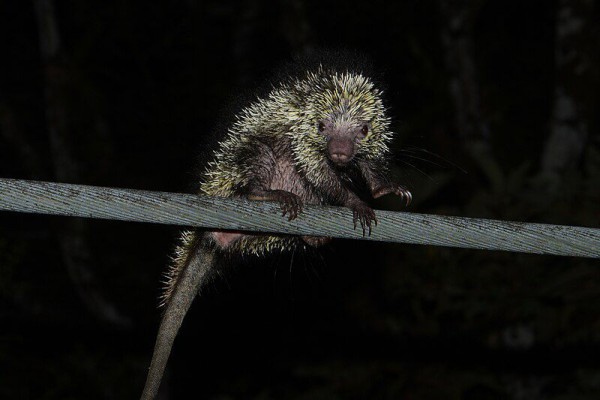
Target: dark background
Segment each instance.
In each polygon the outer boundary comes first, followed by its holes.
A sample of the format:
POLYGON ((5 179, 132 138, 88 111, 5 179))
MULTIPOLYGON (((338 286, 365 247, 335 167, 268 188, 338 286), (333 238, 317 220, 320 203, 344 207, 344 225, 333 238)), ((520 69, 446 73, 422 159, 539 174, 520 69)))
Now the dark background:
MULTIPOLYGON (((388 102, 398 138, 394 145, 398 179, 412 188, 415 200, 409 210, 416 212, 600 227, 600 149, 598 99, 600 84, 600 8, 595 0, 521 1, 512 0, 359 2, 247 1, 95 2, 38 0, 0 2, 0 176, 165 191, 192 191, 201 153, 224 108, 239 91, 250 91, 293 55, 324 47, 353 49, 368 54, 384 78, 388 102)), ((378 243, 337 241, 316 256, 278 256, 224 270, 192 308, 177 339, 163 384, 163 399, 205 398, 220 399, 384 399, 600 399, 600 264, 596 260, 378 243)), ((5 213, 0 214, 0 399, 132 399, 141 393, 160 316, 157 306, 161 278, 180 228, 169 226, 5 213)), ((401 209, 398 199, 385 198, 375 204, 376 208, 401 209)))

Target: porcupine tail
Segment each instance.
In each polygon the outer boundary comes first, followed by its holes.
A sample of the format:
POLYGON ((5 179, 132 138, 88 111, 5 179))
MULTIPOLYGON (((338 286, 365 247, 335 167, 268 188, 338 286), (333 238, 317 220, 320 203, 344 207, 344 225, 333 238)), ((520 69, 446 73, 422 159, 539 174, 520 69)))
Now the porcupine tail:
POLYGON ((178 258, 181 262, 176 279, 171 285, 168 299, 164 302, 165 306, 163 318, 160 325, 148 374, 141 400, 153 400, 157 395, 174 340, 185 316, 193 300, 213 267, 216 254, 214 242, 209 239, 207 234, 194 233, 187 244, 187 255, 178 258))

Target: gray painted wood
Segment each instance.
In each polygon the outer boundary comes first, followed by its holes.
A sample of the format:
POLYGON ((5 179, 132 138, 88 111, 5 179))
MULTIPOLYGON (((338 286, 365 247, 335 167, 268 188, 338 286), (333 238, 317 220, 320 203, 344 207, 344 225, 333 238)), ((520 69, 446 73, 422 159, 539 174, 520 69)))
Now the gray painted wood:
POLYGON ((379 223, 374 227, 370 236, 363 236, 361 229, 353 230, 352 211, 342 207, 306 206, 302 214, 294 222, 282 217, 278 204, 270 202, 258 202, 235 198, 217 198, 188 194, 157 192, 9 179, 0 179, 0 210, 29 213, 47 214, 200 227, 210 229, 252 231, 298 235, 328 236, 338 238, 373 240, 379 241, 544 254, 600 258, 600 229, 594 228, 516 222, 376 210, 379 223))

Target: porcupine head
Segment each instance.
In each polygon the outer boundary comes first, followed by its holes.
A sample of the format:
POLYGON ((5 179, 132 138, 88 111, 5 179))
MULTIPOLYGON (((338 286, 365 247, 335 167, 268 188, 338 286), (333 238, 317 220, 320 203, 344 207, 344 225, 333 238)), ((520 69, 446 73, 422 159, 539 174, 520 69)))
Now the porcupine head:
POLYGON ((385 159, 389 151, 388 146, 391 136, 389 129, 389 119, 386 115, 380 92, 371 80, 359 72, 347 71, 336 71, 320 65, 316 71, 308 71, 303 79, 298 79, 277 91, 275 95, 284 95, 286 88, 289 94, 291 106, 285 112, 291 126, 286 133, 289 137, 296 165, 310 183, 327 195, 331 185, 327 180, 344 173, 356 159, 367 164, 372 168, 385 168, 385 159), (335 173, 323 173, 333 168, 335 173))

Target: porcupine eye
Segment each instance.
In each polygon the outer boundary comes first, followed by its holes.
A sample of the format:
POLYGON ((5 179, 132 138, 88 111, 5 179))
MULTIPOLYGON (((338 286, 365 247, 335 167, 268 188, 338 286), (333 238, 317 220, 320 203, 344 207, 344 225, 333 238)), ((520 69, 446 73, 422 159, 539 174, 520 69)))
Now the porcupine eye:
POLYGON ((363 125, 361 129, 361 133, 365 138, 368 133, 369 129, 367 125, 363 125))
POLYGON ((325 125, 321 120, 318 124, 318 131, 320 132, 324 132, 325 128, 325 125))

